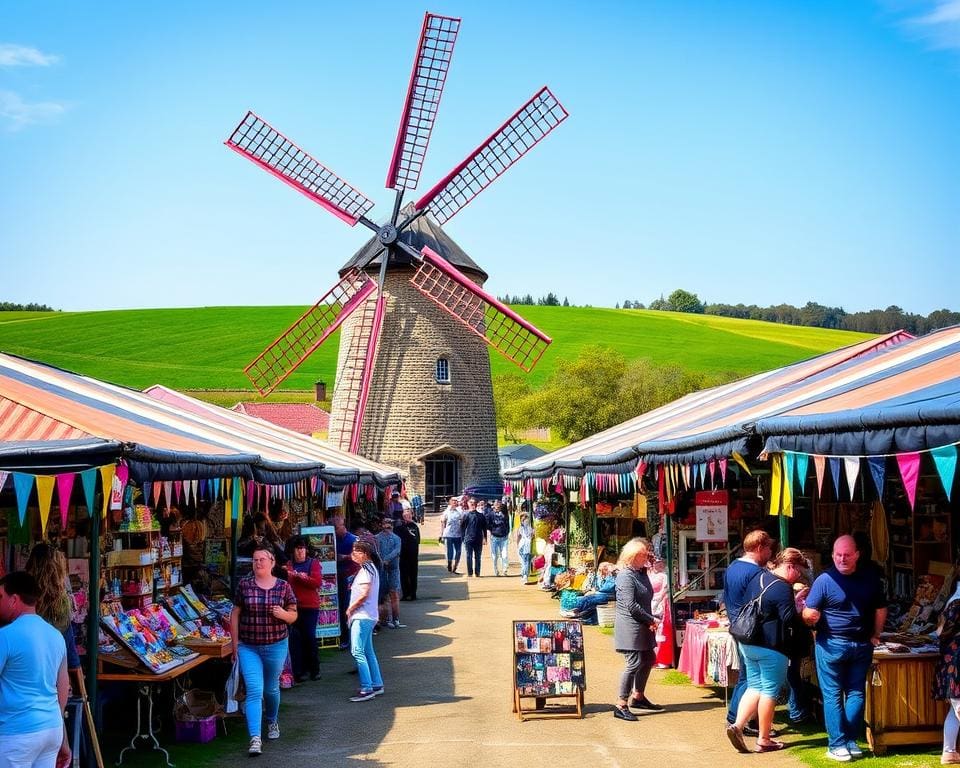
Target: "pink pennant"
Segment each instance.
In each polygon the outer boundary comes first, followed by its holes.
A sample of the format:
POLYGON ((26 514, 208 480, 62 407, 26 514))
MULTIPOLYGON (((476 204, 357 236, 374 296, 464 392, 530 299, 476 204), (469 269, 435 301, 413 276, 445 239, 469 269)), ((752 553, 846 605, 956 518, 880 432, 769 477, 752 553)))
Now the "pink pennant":
POLYGON ((174 490, 174 494, 177 504, 180 504, 182 495, 183 487, 183 480, 175 480, 173 486, 174 490))
POLYGON ((163 484, 165 507, 169 508, 171 506, 175 504, 175 500, 173 498, 173 481, 164 481, 163 484))
POLYGON ((724 487, 727 470, 728 461, 726 457, 719 460, 719 470, 720 476, 719 481, 719 485, 722 489, 723 485, 724 487))
POLYGON ((75 474, 70 473, 56 475, 56 481, 60 511, 61 523, 61 531, 66 531, 70 499, 75 478, 75 474))
POLYGON ((718 485, 716 474, 717 470, 717 461, 713 458, 709 463, 708 467, 709 469, 709 475, 712 488, 716 488, 718 485))
POLYGON ((123 460, 117 466, 115 475, 120 483, 121 489, 126 487, 129 476, 129 467, 123 460))
POLYGON ((825 470, 826 460, 824 456, 814 455, 813 458, 817 483, 817 490, 818 496, 822 495, 822 488, 825 475, 825 470))
POLYGON ((906 453, 904 454, 897 454, 896 457, 903 481, 904 488, 907 494, 911 509, 914 508, 916 496, 916 489, 919 476, 920 458, 920 453, 906 453))
POLYGON ((162 486, 161 482, 154 482, 152 489, 153 506, 156 508, 158 504, 159 497, 162 490, 162 486))

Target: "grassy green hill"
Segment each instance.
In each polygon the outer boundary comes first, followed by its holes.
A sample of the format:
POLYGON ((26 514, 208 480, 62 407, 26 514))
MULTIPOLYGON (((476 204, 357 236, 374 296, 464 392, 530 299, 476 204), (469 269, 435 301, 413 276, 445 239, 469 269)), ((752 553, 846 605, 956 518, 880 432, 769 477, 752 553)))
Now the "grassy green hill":
MULTIPOLYGON (((137 388, 159 383, 178 389, 250 389, 241 369, 305 310, 301 307, 210 307, 204 308, 132 310, 72 313, 0 312, 0 351, 16 354, 105 380, 137 388)), ((777 367, 867 338, 865 334, 790 326, 701 315, 634 310, 524 306, 517 310, 554 339, 553 343, 531 375, 534 386, 546 379, 559 360, 577 357, 584 346, 598 343, 618 349, 627 359, 649 358, 659 363, 677 363, 696 371, 731 371, 743 375, 777 367)), ((333 384, 339 337, 333 337, 284 383, 284 389, 309 390, 317 379, 333 384)), ((496 353, 490 352, 494 374, 520 370, 496 353)))

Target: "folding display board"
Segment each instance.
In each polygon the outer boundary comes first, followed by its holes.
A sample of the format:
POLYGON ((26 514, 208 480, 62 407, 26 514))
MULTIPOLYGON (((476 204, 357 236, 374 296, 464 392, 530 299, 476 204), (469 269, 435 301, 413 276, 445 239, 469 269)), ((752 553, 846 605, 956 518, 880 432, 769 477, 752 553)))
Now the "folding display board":
POLYGON ((514 711, 522 721, 527 713, 583 717, 584 691, 586 687, 583 633, 581 622, 564 620, 513 621, 512 639, 514 666, 514 711), (572 710, 556 710, 545 708, 547 698, 571 698, 575 700, 572 710), (524 710, 521 703, 525 699, 535 699, 534 710, 524 710))

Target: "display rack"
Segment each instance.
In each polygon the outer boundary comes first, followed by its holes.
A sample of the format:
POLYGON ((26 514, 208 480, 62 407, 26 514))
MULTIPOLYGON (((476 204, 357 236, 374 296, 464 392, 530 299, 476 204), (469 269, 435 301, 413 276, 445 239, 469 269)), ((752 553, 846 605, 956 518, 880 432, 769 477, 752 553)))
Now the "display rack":
POLYGON ((679 586, 687 597, 698 598, 714 596, 723 590, 723 576, 729 561, 730 551, 728 542, 697 542, 695 530, 680 530, 679 535, 679 586))

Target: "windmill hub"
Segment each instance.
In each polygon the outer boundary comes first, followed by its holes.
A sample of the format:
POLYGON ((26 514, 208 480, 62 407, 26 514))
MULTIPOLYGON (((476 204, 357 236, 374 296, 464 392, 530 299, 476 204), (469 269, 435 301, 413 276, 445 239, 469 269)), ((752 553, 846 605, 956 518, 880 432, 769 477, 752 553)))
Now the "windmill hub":
POLYGON ((398 239, 399 234, 397 229, 391 222, 381 227, 378 233, 378 238, 381 244, 386 245, 393 245, 398 239))

